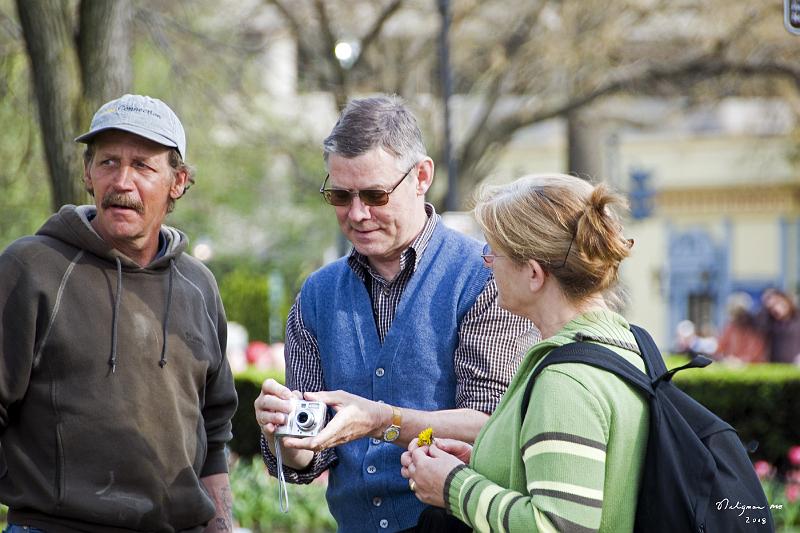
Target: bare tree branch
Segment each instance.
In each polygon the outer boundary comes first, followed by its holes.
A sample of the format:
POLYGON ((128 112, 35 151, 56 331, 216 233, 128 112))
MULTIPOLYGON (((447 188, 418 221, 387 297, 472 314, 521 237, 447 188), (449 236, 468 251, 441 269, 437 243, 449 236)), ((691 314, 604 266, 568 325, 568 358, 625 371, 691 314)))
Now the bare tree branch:
POLYGON ((685 88, 687 84, 728 75, 747 77, 766 76, 791 80, 800 90, 800 65, 778 60, 767 62, 742 62, 721 58, 715 49, 715 53, 705 54, 676 64, 666 65, 645 65, 637 64, 635 68, 626 69, 620 74, 589 91, 548 106, 544 103, 506 116, 484 127, 472 141, 472 151, 464 153, 463 168, 470 171, 461 173, 463 178, 470 186, 475 184, 483 177, 475 174, 483 153, 491 153, 492 148, 505 145, 517 131, 530 125, 566 115, 603 97, 622 92, 631 92, 655 82, 669 83, 679 88, 685 88))
POLYGON ((281 0, 264 0, 269 4, 275 6, 287 23, 296 41, 301 56, 317 59, 323 67, 316 72, 322 82, 323 88, 334 93, 337 109, 346 105, 351 86, 352 72, 363 64, 368 51, 373 48, 386 24, 401 8, 404 0, 392 0, 385 5, 360 40, 361 51, 349 68, 345 68, 333 54, 337 41, 335 23, 331 20, 326 0, 314 0, 313 4, 319 26, 319 32, 310 31, 300 21, 292 10, 281 0), (308 35, 312 35, 316 39, 312 40, 308 35))
POLYGON ((290 31, 294 37, 301 55, 310 56, 313 54, 313 46, 309 45, 305 38, 306 33, 304 31, 298 19, 286 7, 281 0, 265 0, 265 2, 276 7, 276 8, 289 25, 290 31))
POLYGON ((474 144, 478 137, 478 133, 484 129, 495 109, 497 103, 503 95, 501 89, 506 78, 513 69, 509 68, 507 63, 512 63, 526 41, 531 30, 540 16, 545 4, 541 1, 538 6, 530 11, 520 22, 509 35, 503 44, 503 47, 507 61, 493 72, 481 104, 481 110, 476 119, 469 128, 466 140, 458 151, 457 156, 460 165, 466 163, 469 168, 469 158, 475 148, 474 144))
MULTIPOLYGON (((380 34, 385 24, 397 10, 401 7, 403 0, 392 0, 392 2, 385 7, 374 22, 372 26, 367 32, 361 40, 361 46, 362 50, 368 49, 380 34)), ((354 68, 361 60, 364 56, 363 52, 356 59, 351 68, 354 68)))
POLYGON ((516 129, 538 122, 557 117, 584 106, 602 97, 619 92, 631 92, 655 82, 668 83, 678 88, 684 88, 688 82, 694 82, 700 79, 710 79, 725 75, 735 75, 743 77, 764 76, 790 79, 800 89, 800 66, 779 60, 766 62, 743 62, 725 59, 716 53, 703 55, 680 63, 668 65, 648 65, 634 69, 627 69, 621 74, 588 92, 574 97, 560 104, 550 108, 533 110, 508 117, 498 122, 502 131, 512 126, 516 129))
POLYGON ((21 39, 22 35, 21 28, 14 19, 5 12, 5 10, 0 10, 0 27, 13 40, 21 39))
MULTIPOLYGON (((776 8, 752 6, 745 0, 737 0, 722 13, 720 0, 709 0, 713 5, 659 0, 643 3, 630 0, 535 0, 512 6, 503 0, 461 0, 454 5, 452 27, 467 46, 457 50, 454 59, 458 93, 471 95, 478 103, 456 150, 464 191, 492 166, 516 131, 549 118, 562 117, 607 96, 618 93, 671 94, 701 91, 709 78, 724 81, 761 77, 780 78, 798 87, 797 73, 792 63, 782 61, 787 43, 779 37, 765 39, 763 20, 777 18, 776 8), (514 110, 505 106, 510 101, 520 102, 514 110), (687 21, 699 28, 686 27, 687 21), (723 36, 716 32, 725 27, 723 36)), ((400 87, 403 82, 421 93, 432 89, 424 76, 433 70, 434 55, 422 60, 411 53, 411 44, 395 53, 400 40, 384 38, 389 20, 405 8, 413 10, 419 5, 399 0, 382 0, 375 8, 375 17, 361 37, 362 50, 349 70, 343 67, 331 53, 340 30, 337 17, 367 3, 362 0, 319 0, 291 3, 287 0, 264 0, 279 11, 297 41, 302 57, 315 59, 316 64, 305 66, 322 82, 315 87, 333 92, 338 106, 342 106, 353 87, 369 91, 400 87), (419 66, 409 77, 410 64, 419 66), (393 65, 386 67, 376 56, 393 65), (398 77, 391 69, 406 74, 398 77)), ((414 43, 430 54, 430 34, 414 43)), ((718 88, 717 95, 739 90, 737 84, 718 88)), ((420 14, 430 15, 428 8, 420 7, 420 14)))
POLYGON ((349 90, 348 78, 344 68, 338 60, 333 55, 333 51, 336 45, 336 39, 333 33, 324 0, 315 0, 314 4, 319 18, 321 28, 323 43, 323 57, 325 61, 333 70, 333 77, 331 89, 334 93, 336 101, 337 109, 342 108, 346 103, 349 90))
POLYGON ((265 0, 266 3, 275 6, 287 22, 288 22, 292 32, 295 35, 299 38, 302 34, 301 30, 301 26, 299 22, 280 0, 265 0))

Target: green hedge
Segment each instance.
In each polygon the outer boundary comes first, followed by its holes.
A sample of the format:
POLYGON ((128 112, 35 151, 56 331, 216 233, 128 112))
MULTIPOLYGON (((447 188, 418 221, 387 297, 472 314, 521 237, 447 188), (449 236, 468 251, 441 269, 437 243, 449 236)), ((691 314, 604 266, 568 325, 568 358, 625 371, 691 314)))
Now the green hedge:
MULTIPOLYGON (((766 460, 782 469, 786 469, 786 454, 789 447, 800 444, 800 368, 789 365, 752 365, 739 368, 728 367, 720 363, 715 363, 706 368, 686 370, 678 373, 674 379, 677 385, 733 426, 738 432, 743 442, 757 441, 760 445, 752 455, 753 460, 766 460)), ((254 419, 253 403, 258 396, 262 381, 270 376, 282 383, 283 375, 278 373, 248 372, 236 376, 236 383, 240 405, 233 421, 234 433, 231 449, 239 455, 246 456, 259 455, 258 449, 260 430, 254 419)), ((669 358, 667 366, 674 367, 685 361, 677 358, 669 358)))
POLYGON ((271 342, 283 339, 286 319, 293 300, 293 295, 277 271, 270 273, 248 265, 244 265, 223 273, 215 273, 219 282, 220 294, 226 311, 227 319, 243 325, 248 333, 250 341, 256 340, 271 342))
MULTIPOLYGON (((692 369, 679 372, 674 379, 675 384, 730 424, 737 430, 742 441, 746 443, 757 441, 759 446, 751 456, 753 460, 766 460, 784 471, 788 466, 787 451, 791 446, 800 445, 800 368, 792 365, 768 364, 731 367, 718 362, 703 369, 692 369)), ((680 361, 670 359, 668 366, 676 366, 680 361)))
POLYGON ((231 451, 242 457, 260 456, 260 451, 259 445, 261 432, 254 415, 254 402, 258 398, 262 382, 270 377, 282 383, 284 379, 283 372, 267 372, 251 370, 235 375, 235 385, 238 393, 239 405, 232 421, 233 427, 233 438, 229 445, 231 451))
POLYGON ((243 269, 228 273, 220 278, 219 283, 220 292, 228 319, 243 325, 248 332, 250 340, 260 340, 266 342, 270 341, 269 320, 270 309, 268 303, 269 289, 266 275, 259 275, 243 269))

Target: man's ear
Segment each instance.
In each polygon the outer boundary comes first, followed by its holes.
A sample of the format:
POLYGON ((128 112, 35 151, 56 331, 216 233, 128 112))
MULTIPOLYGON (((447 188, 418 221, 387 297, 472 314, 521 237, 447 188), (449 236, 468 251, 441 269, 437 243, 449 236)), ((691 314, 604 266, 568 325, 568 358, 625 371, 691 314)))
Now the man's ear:
POLYGON ((538 292, 542 290, 546 279, 547 273, 539 262, 534 259, 532 259, 527 262, 526 268, 528 275, 528 281, 529 287, 532 292, 538 292))
POLYGON ((425 194, 431 187, 434 174, 434 164, 431 158, 426 157, 418 164, 417 189, 417 196, 424 196, 425 194))
POLYGON ((188 173, 184 170, 178 170, 174 172, 174 179, 172 184, 170 188, 170 197, 176 200, 182 196, 184 192, 188 178, 188 173))
POLYGON ((92 180, 90 174, 89 164, 84 164, 84 172, 83 179, 86 191, 90 193, 93 197, 93 185, 92 180))

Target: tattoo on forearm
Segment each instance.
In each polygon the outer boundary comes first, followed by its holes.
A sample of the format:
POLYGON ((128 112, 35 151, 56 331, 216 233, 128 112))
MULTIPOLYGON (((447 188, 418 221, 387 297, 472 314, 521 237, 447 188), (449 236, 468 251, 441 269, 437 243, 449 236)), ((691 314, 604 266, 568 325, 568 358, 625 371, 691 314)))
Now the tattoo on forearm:
POLYGON ((231 490, 229 486, 223 486, 216 492, 215 497, 217 509, 217 516, 214 521, 217 532, 232 532, 233 519, 232 514, 232 501, 231 490))

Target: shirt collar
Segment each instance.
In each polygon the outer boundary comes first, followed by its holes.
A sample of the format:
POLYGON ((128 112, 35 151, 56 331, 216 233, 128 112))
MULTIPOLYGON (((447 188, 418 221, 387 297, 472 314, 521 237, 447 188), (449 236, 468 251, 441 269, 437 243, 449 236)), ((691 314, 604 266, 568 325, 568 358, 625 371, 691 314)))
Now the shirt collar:
MULTIPOLYGON (((435 211, 434 205, 425 202, 425 208, 427 219, 422 229, 409 246, 401 253, 400 262, 400 272, 402 272, 411 264, 413 264, 412 271, 415 271, 424 252, 430 242, 432 236, 435 228, 441 218, 435 211)), ((375 279, 383 279, 370 265, 367 257, 352 248, 348 260, 348 264, 353 271, 363 280, 367 272, 375 279)))

